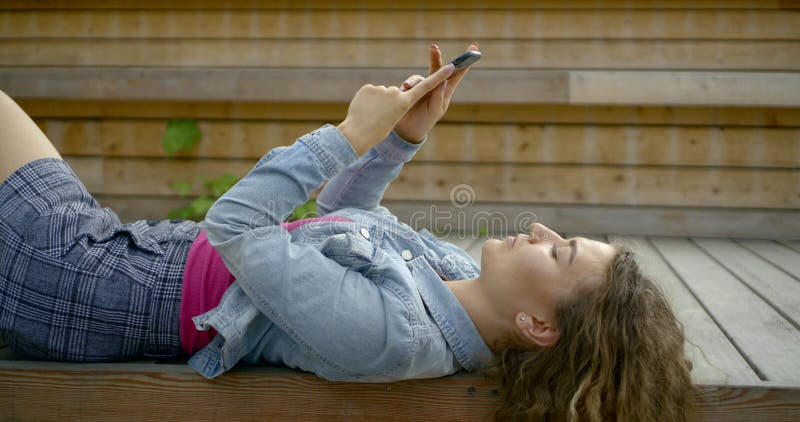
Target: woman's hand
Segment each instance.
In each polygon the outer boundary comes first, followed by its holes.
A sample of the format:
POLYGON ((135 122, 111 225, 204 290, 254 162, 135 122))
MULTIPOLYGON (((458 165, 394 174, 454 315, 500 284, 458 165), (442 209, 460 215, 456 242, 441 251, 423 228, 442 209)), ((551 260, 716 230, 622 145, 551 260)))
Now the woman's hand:
MULTIPOLYGON (((393 86, 387 87, 368 84, 361 87, 354 96, 349 106, 346 118, 337 127, 350 142, 356 152, 360 156, 387 136, 402 117, 426 95, 442 83, 452 74, 454 69, 453 65, 448 65, 439 69, 428 77, 418 81, 413 88, 403 91, 393 86)), ((434 101, 441 104, 446 90, 440 89, 429 97, 440 97, 434 101)))
MULTIPOLYGON (((446 112, 452 97, 458 85, 467 72, 469 67, 457 71, 440 86, 441 94, 435 92, 420 99, 400 120, 394 128, 395 132, 404 139, 414 143, 419 143, 446 112)), ((430 50, 430 61, 429 74, 433 74, 442 67, 442 55, 437 45, 431 45, 430 50)), ((419 75, 414 75, 404 82, 401 89, 408 90, 426 78, 419 75)), ((478 51, 478 43, 472 43, 467 50, 478 51)))

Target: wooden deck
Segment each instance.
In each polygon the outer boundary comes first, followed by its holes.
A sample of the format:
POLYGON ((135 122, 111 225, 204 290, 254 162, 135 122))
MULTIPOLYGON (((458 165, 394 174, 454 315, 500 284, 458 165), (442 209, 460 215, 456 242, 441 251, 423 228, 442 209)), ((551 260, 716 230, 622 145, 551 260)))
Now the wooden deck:
MULTIPOLYGON (((330 383, 306 373, 281 368, 241 367, 210 382, 203 379, 181 362, 161 363, 143 361, 118 364, 70 364, 17 360, 7 349, 0 352, 0 419, 75 419, 88 420, 124 416, 181 419, 190 411, 194 420, 265 418, 272 419, 414 419, 483 420, 493 403, 496 386, 476 374, 461 374, 433 380, 418 380, 387 384, 330 383)), ((698 398, 701 420, 800 420, 800 240, 755 240, 716 238, 634 237, 593 235, 588 237, 605 241, 623 241, 637 251, 641 266, 658 281, 670 298, 679 317, 684 324, 689 342, 686 347, 694 363, 693 378, 700 387, 698 398)), ((446 238, 480 260, 480 248, 485 239, 453 234, 446 238)))

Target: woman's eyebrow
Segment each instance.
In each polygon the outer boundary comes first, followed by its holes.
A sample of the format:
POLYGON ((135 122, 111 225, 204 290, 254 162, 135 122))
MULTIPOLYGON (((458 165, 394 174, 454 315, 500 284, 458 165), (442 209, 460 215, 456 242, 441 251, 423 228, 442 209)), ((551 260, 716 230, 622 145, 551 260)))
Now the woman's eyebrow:
POLYGON ((576 239, 572 239, 569 243, 571 248, 571 253, 568 266, 569 264, 570 266, 572 262, 577 253, 577 241, 576 239))

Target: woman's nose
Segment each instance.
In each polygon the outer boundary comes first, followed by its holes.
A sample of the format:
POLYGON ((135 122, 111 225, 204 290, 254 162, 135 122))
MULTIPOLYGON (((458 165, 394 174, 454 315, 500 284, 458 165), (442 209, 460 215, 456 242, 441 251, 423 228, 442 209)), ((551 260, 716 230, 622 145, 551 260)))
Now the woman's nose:
POLYGON ((540 223, 535 223, 531 226, 530 239, 532 241, 545 241, 562 242, 565 240, 555 232, 540 223))

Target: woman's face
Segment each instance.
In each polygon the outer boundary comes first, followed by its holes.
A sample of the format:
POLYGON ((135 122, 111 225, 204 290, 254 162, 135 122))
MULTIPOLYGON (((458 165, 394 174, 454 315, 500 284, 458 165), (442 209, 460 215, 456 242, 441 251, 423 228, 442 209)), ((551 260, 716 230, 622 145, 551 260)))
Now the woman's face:
POLYGON ((580 287, 594 287, 603 280, 607 269, 616 252, 615 248, 609 244, 580 237, 564 239, 544 225, 537 223, 531 227, 531 232, 500 240, 494 239, 485 242, 482 250, 481 267, 481 279, 487 283, 487 288, 498 309, 506 309, 510 315, 522 312, 537 318, 542 321, 553 321, 556 304, 567 298, 580 287))

